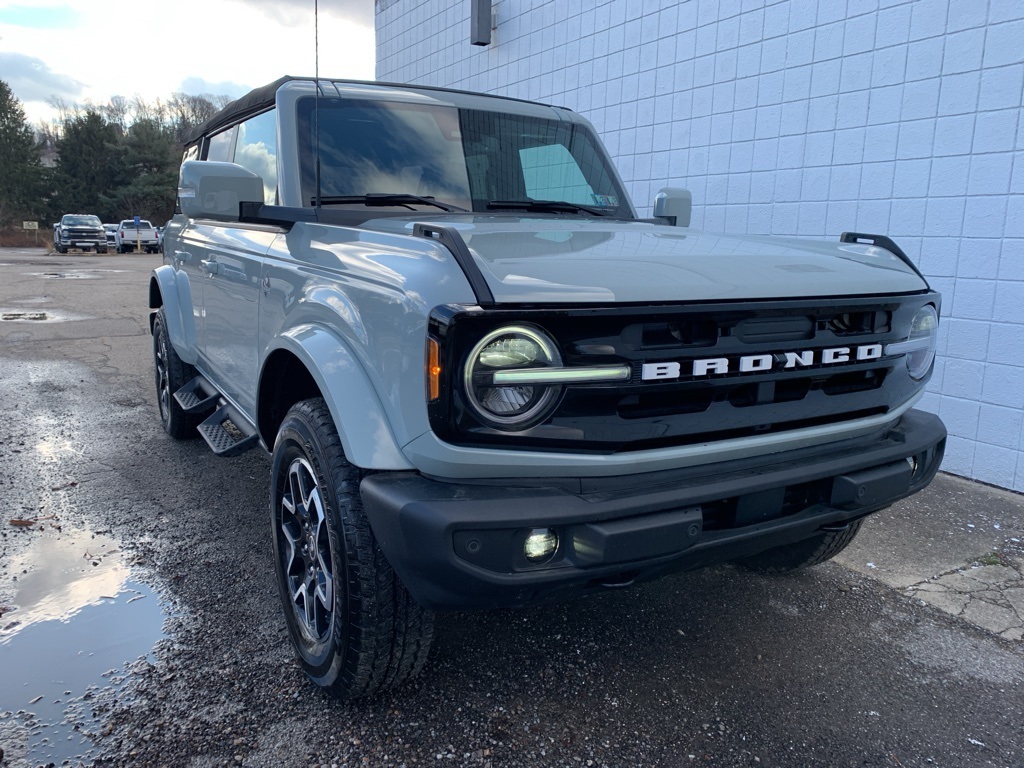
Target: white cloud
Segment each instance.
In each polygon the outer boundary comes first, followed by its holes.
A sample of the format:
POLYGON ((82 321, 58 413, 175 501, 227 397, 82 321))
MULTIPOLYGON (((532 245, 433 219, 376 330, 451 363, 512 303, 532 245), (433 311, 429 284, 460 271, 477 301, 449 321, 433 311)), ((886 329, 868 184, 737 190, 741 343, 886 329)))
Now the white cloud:
MULTIPOLYGON (((73 11, 82 22, 74 28, 34 28, 0 23, 0 52, 34 59, 49 77, 11 89, 23 103, 30 121, 53 118, 38 88, 54 87, 53 95, 72 101, 105 103, 114 95, 153 101, 167 98, 188 83, 235 88, 224 95, 235 96, 285 75, 312 75, 315 71, 313 1, 309 0, 156 0, 141 3, 124 0, 63 0, 58 4, 73 11)), ((375 56, 372 26, 373 0, 322 0, 319 4, 319 69, 321 76, 372 80, 374 75, 375 56)), ((0 77, 6 80, 7 67, 2 67, 0 77)), ((35 7, 53 7, 44 0, 35 7)), ((221 95, 206 88, 201 92, 221 95)))

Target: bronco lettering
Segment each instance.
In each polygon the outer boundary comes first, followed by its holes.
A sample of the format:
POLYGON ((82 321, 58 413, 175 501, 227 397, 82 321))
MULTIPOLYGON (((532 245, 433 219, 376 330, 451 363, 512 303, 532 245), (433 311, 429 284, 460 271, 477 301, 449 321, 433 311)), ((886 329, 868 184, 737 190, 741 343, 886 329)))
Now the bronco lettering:
MULTIPOLYGON (((792 352, 758 354, 730 358, 726 357, 710 358, 693 360, 690 374, 693 378, 737 372, 744 373, 764 372, 776 369, 792 369, 817 365, 833 365, 874 360, 882 357, 883 349, 881 343, 851 347, 842 347, 792 352)), ((641 380, 666 380, 679 378, 682 374, 682 365, 676 362, 644 363, 641 372, 641 380)))

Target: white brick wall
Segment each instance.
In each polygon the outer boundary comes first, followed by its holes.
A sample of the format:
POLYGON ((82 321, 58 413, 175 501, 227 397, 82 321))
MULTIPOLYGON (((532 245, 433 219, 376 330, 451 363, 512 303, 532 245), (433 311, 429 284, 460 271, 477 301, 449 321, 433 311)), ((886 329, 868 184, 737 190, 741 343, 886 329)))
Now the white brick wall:
POLYGON ((950 433, 945 470, 1024 492, 1024 0, 622 0, 495 0, 498 23, 489 48, 469 45, 469 3, 446 0, 377 0, 377 76, 380 80, 422 83, 504 94, 568 106, 587 116, 601 133, 640 210, 648 210, 654 191, 665 185, 689 187, 695 199, 693 226, 706 230, 835 238, 845 229, 890 234, 912 257, 944 297, 939 360, 923 406, 942 415, 950 433))

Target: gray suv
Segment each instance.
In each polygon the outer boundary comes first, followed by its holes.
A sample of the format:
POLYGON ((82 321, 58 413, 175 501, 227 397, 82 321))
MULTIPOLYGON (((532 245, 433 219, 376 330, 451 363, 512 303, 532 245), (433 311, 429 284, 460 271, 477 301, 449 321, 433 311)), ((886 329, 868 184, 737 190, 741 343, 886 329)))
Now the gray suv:
POLYGON ((222 457, 257 446, 271 457, 270 523, 284 616, 300 662, 312 681, 348 698, 371 694, 415 676, 428 657, 434 611, 525 605, 615 588, 726 560, 763 572, 787 571, 826 561, 851 542, 865 517, 924 487, 938 470, 947 433, 938 417, 915 409, 932 371, 941 298, 897 246, 885 236, 845 232, 837 243, 708 234, 689 229, 690 199, 684 189, 658 192, 652 219, 640 219, 590 123, 566 108, 421 86, 284 78, 231 104, 188 137, 180 173, 179 210, 165 231, 164 264, 153 272, 149 294, 159 412, 166 432, 179 439, 199 432, 222 457))

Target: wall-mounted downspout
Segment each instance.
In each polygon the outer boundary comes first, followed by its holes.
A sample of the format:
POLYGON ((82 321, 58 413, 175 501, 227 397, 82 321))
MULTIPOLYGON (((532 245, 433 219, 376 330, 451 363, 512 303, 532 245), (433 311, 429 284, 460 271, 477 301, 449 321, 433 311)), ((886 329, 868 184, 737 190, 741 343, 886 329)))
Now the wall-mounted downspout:
POLYGON ((472 45, 486 46, 491 44, 492 15, 491 0, 470 0, 471 8, 471 20, 470 41, 472 45))

